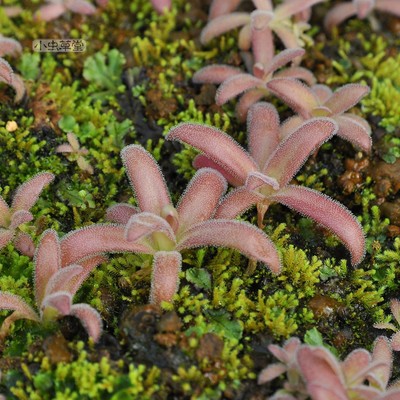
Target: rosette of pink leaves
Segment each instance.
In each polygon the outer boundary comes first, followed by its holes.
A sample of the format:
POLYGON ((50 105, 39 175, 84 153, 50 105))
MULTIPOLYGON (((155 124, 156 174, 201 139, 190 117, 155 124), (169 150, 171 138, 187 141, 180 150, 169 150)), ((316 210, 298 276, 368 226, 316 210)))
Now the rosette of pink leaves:
POLYGON ((305 122, 282 141, 280 136, 279 117, 274 107, 267 103, 257 103, 249 110, 248 123, 248 134, 249 152, 247 152, 229 136, 216 128, 204 125, 191 123, 183 123, 172 129, 166 137, 170 140, 179 140, 204 152, 193 161, 196 168, 208 167, 215 168, 223 174, 230 184, 237 187, 223 198, 216 212, 215 218, 236 218, 252 206, 257 205, 259 226, 261 226, 264 215, 271 203, 277 202, 285 205, 312 219, 338 236, 351 253, 352 264, 358 264, 363 259, 365 251, 365 238, 360 224, 350 211, 341 204, 327 196, 309 188, 296 185, 290 185, 290 181, 299 170, 310 155, 337 132, 337 124, 330 118, 315 118, 305 122))
POLYGON ((99 313, 87 304, 72 304, 73 297, 91 271, 98 265, 106 260, 104 256, 97 256, 85 259, 78 265, 74 264, 61 268, 61 252, 59 240, 56 232, 52 230, 47 230, 43 234, 35 254, 34 280, 35 284, 35 297, 38 313, 20 297, 7 292, 0 292, 0 309, 15 311, 4 320, 0 330, 0 338, 4 338, 7 334, 12 323, 20 319, 27 319, 43 323, 49 322, 63 316, 70 315, 77 317, 94 341, 98 341, 102 331, 102 322, 99 313))
POLYGON ((386 329, 391 330, 395 332, 392 336, 390 341, 393 351, 400 351, 400 301, 397 299, 392 299, 390 308, 393 316, 396 322, 397 322, 398 328, 392 323, 380 323, 374 324, 374 327, 378 329, 386 329))
MULTIPOLYGON (((280 38, 286 48, 290 48, 301 47, 301 41, 297 33, 293 28, 293 22, 290 20, 292 16, 300 13, 325 0, 302 0, 286 1, 274 8, 271 0, 253 0, 256 9, 264 13, 269 19, 268 27, 272 31, 280 38)), ((218 15, 211 19, 202 31, 200 39, 203 44, 206 44, 214 38, 235 28, 240 28, 238 43, 241 50, 249 50, 251 46, 251 14, 246 12, 232 12, 228 14, 222 14, 222 12, 230 11, 235 8, 238 2, 234 0, 234 3, 230 2, 228 6, 222 6, 224 11, 219 10, 220 2, 213 6, 211 10, 213 15, 218 15)))
POLYGON ((21 101, 25 93, 25 86, 22 79, 19 75, 14 73, 12 68, 8 62, 1 57, 8 56, 15 57, 19 56, 22 52, 22 46, 16 39, 0 36, 0 82, 3 82, 11 86, 15 91, 15 96, 14 101, 17 102, 21 101))
POLYGON ((297 361, 302 375, 306 384, 307 391, 313 400, 337 400, 341 399, 380 400, 398 400, 400 396, 400 389, 387 389, 392 369, 392 353, 390 345, 387 339, 381 336, 376 339, 372 354, 364 349, 357 349, 351 352, 343 362, 338 361, 326 348, 322 347, 301 346, 297 353, 297 361))
POLYGON ((350 142, 357 147, 366 152, 370 152, 372 144, 371 135, 371 129, 367 121, 357 115, 345 112, 354 106, 365 96, 370 92, 370 87, 359 84, 348 84, 338 88, 334 93, 327 85, 315 85, 310 88, 301 82, 295 79, 275 79, 267 83, 267 88, 274 94, 281 99, 295 111, 297 115, 285 121, 282 125, 282 130, 283 136, 287 135, 299 126, 305 121, 315 117, 328 117, 335 120, 339 128, 337 134, 340 137, 350 142))
POLYGON ((211 169, 205 169, 196 173, 181 198, 176 208, 172 205, 166 184, 158 165, 149 152, 137 145, 129 145, 122 150, 121 155, 132 187, 136 195, 138 207, 127 204, 118 204, 110 208, 107 213, 108 220, 115 221, 115 225, 95 225, 72 232, 65 236, 61 242, 63 256, 63 265, 75 262, 90 255, 108 252, 134 252, 154 255, 152 273, 150 303, 157 305, 164 301, 171 301, 178 288, 182 257, 180 251, 201 246, 217 246, 234 248, 251 258, 264 262, 276 274, 280 269, 280 260, 274 245, 262 231, 247 223, 225 219, 213 219, 220 198, 226 189, 226 181, 220 173, 211 169))
MULTIPOLYGON (((68 11, 69 11, 83 15, 92 15, 97 12, 97 8, 91 3, 85 0, 46 0, 48 4, 40 7, 38 11, 35 14, 35 19, 45 21, 50 21, 56 19, 68 11)), ((108 0, 96 0, 97 4, 101 7, 105 7, 108 3, 108 0)))
POLYGON ((324 21, 325 29, 329 31, 335 26, 339 25, 345 20, 353 16, 357 16, 357 18, 362 19, 366 18, 374 10, 385 12, 400 16, 400 2, 397 0, 351 0, 353 1, 340 3, 334 6, 327 14, 324 21))
POLYGON ((0 195, 0 249, 12 240, 16 239, 16 247, 24 254, 32 256, 32 252, 33 242, 29 235, 18 233, 16 238, 15 238, 18 227, 23 224, 29 222, 33 219, 33 215, 29 210, 35 204, 43 189, 54 179, 54 175, 45 171, 36 175, 17 188, 10 207, 0 195))

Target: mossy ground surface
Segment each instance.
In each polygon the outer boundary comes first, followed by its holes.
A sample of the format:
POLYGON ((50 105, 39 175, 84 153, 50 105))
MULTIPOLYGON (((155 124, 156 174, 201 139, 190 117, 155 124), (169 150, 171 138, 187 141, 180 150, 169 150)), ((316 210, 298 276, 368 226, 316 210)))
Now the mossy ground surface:
MULTIPOLYGON (((124 254, 111 256, 108 262, 97 268, 78 293, 76 302, 87 302, 101 312, 106 329, 99 344, 91 343, 77 320, 65 317, 54 326, 39 326, 26 320, 17 322, 2 347, 0 391, 9 399, 264 399, 279 387, 279 379, 270 385, 257 386, 256 374, 273 360, 266 345, 281 342, 293 335, 311 343, 322 340, 343 357, 356 347, 370 348, 376 336, 383 333, 372 327, 374 322, 390 320, 389 299, 400 297, 400 205, 398 201, 400 153, 400 48, 399 19, 377 16, 382 28, 373 33, 368 22, 348 21, 330 38, 317 25, 327 6, 316 7, 311 32, 315 44, 307 49, 304 65, 313 70, 319 82, 335 87, 350 82, 362 82, 371 86, 371 92, 354 111, 368 120, 372 127, 374 146, 371 156, 360 153, 337 137, 324 145, 295 178, 297 183, 316 189, 343 203, 361 220, 367 239, 367 255, 355 270, 343 245, 327 231, 281 205, 273 205, 267 213, 265 230, 280 250, 284 271, 276 277, 262 264, 249 272, 247 258, 231 250, 210 248, 184 252, 180 289, 173 304, 165 304, 162 311, 146 305, 149 293, 151 256, 124 254)), ((222 108, 214 104, 215 87, 192 84, 191 75, 205 64, 224 63, 241 66, 235 34, 225 35, 205 47, 199 44, 199 34, 206 21, 209 1, 175 1, 172 12, 158 17, 147 0, 112 0, 105 11, 89 18, 70 13, 48 24, 32 22, 32 13, 39 1, 4 1, 24 6, 24 13, 10 21, 0 10, 0 34, 18 39, 24 45, 24 54, 17 60, 8 60, 27 82, 28 94, 21 104, 14 105, 12 88, 0 87, 0 193, 8 202, 17 186, 42 170, 56 174, 55 182, 44 191, 33 210, 35 222, 23 228, 37 240, 45 229, 54 228, 60 236, 80 227, 104 221, 105 209, 117 202, 135 202, 118 153, 127 144, 138 143, 149 149, 159 162, 175 203, 194 172, 191 163, 196 151, 162 139, 169 129, 181 121, 198 121, 217 126, 245 145, 245 126, 235 119, 233 101, 222 108), (84 38, 88 45, 85 53, 31 53, 31 43, 35 38, 84 38), (66 132, 73 132, 89 153, 85 158, 94 168, 93 175, 80 169, 75 159, 55 152, 57 145, 66 142, 66 132), (19 129, 10 132, 6 122, 15 120, 19 129)), ((0 289, 20 295, 31 304, 33 299, 32 260, 18 254, 11 243, 0 252, 0 289)), ((400 378, 400 356, 395 354, 393 378, 400 378)), ((274 99, 283 120, 290 110, 274 99)), ((255 223, 257 214, 252 209, 242 218, 255 223)))

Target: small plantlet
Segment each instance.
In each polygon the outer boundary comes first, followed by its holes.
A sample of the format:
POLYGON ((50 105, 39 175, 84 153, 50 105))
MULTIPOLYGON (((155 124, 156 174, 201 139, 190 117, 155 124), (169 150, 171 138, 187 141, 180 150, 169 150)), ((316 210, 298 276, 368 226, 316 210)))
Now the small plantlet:
POLYGON ((0 339, 4 339, 8 333, 12 323, 20 319, 27 319, 43 323, 51 322, 60 317, 70 315, 77 317, 94 341, 98 341, 102 331, 102 324, 100 314, 87 304, 72 304, 73 297, 89 274, 96 266, 105 261, 105 257, 99 256, 88 258, 79 265, 74 264, 61 268, 61 252, 59 240, 55 231, 47 229, 42 237, 35 254, 35 267, 34 271, 35 291, 35 296, 38 312, 33 309, 20 297, 7 292, 0 292, 0 310, 13 310, 14 312, 4 320, 0 330, 0 339))
POLYGON ((280 271, 280 260, 274 245, 264 233, 250 224, 229 219, 217 219, 213 218, 221 196, 226 190, 226 181, 220 173, 211 169, 204 169, 196 173, 181 198, 176 208, 172 205, 165 181, 155 160, 145 149, 137 145, 129 145, 122 150, 121 156, 137 200, 139 208, 126 204, 117 204, 108 210, 106 217, 116 225, 93 225, 67 234, 61 241, 61 246, 63 257, 62 265, 74 263, 91 255, 109 252, 134 252, 154 255, 150 300, 152 304, 158 305, 163 301, 171 301, 179 286, 179 275, 182 259, 180 252, 187 249, 205 246, 217 246, 234 248, 251 258, 266 263, 275 274, 280 271))
POLYGON ((214 168, 221 172, 230 183, 237 188, 226 195, 221 202, 216 213, 216 218, 236 218, 252 206, 257 205, 259 226, 261 226, 265 214, 270 204, 279 202, 314 220, 337 235, 350 251, 353 265, 360 263, 365 254, 365 238, 360 224, 347 208, 327 196, 309 188, 290 184, 291 180, 312 153, 337 132, 337 124, 330 118, 314 118, 305 122, 281 142, 279 128, 279 118, 274 107, 265 103, 256 103, 250 110, 248 118, 248 133, 249 153, 240 147, 231 137, 216 128, 199 124, 183 123, 172 129, 166 137, 170 140, 179 140, 204 152, 193 161, 196 168, 209 167, 214 168))

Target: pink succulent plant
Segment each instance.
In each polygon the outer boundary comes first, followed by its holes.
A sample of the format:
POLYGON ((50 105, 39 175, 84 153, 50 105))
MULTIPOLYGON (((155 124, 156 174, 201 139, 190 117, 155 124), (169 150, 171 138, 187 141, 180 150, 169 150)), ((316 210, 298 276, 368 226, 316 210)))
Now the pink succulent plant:
POLYGON ((397 299, 392 299, 391 302, 391 306, 390 306, 392 314, 394 318, 397 323, 398 327, 391 323, 380 323, 374 324, 374 327, 378 329, 386 329, 391 330, 395 332, 392 336, 390 341, 393 351, 400 351, 400 301, 397 299))
MULTIPOLYGON (((35 14, 35 20, 50 21, 56 19, 68 11, 84 15, 91 15, 96 13, 97 11, 96 7, 91 3, 85 0, 46 0, 48 5, 41 6, 35 14)), ((101 5, 106 2, 101 2, 101 5)))
POLYGON ((211 169, 205 169, 196 173, 175 208, 171 202, 167 187, 156 161, 143 147, 131 144, 122 150, 121 155, 132 187, 135 193, 139 207, 134 207, 128 204, 118 204, 110 208, 107 213, 108 219, 118 224, 112 225, 95 225, 72 232, 65 236, 61 242, 63 265, 74 263, 90 255, 109 252, 122 252, 127 251, 154 255, 150 302, 157 305, 164 301, 171 301, 178 288, 182 257, 180 252, 185 249, 206 246, 218 246, 235 248, 251 258, 266 263, 275 274, 280 270, 279 256, 273 244, 262 231, 247 223, 225 219, 212 219, 221 196, 226 191, 226 182, 220 173, 211 169))
MULTIPOLYGON (((33 216, 29 210, 34 205, 43 189, 54 179, 54 175, 50 173, 45 172, 38 174, 20 186, 15 193, 10 208, 1 196, 0 198, 0 249, 15 238, 19 226, 32 220, 33 216)), ((18 234, 16 240, 19 242, 18 249, 31 248, 31 241, 30 236, 18 234)))
POLYGON ((305 68, 294 66, 276 72, 279 68, 301 56, 306 52, 302 49, 287 49, 269 59, 269 56, 264 54, 255 58, 256 62, 252 65, 252 74, 243 72, 239 69, 226 65, 212 65, 202 68, 194 74, 193 79, 194 83, 208 83, 221 84, 216 94, 216 103, 221 106, 234 97, 241 95, 241 98, 236 107, 236 113, 240 121, 245 120, 249 109, 251 105, 270 94, 267 88, 267 83, 275 79, 300 78, 311 84, 315 83, 315 79, 312 73, 305 68))
POLYGON ((98 265, 106 260, 103 256, 89 257, 78 265, 74 264, 61 268, 61 253, 60 244, 56 231, 48 230, 43 234, 35 254, 35 267, 34 271, 35 285, 35 297, 38 313, 20 297, 7 292, 0 292, 0 309, 15 311, 4 320, 0 330, 0 338, 3 339, 8 334, 11 324, 20 319, 27 319, 43 323, 53 321, 62 316, 71 315, 77 317, 94 341, 98 341, 102 331, 102 324, 100 314, 87 304, 72 304, 73 297, 91 271, 98 265))
POLYGON ((297 353, 297 361, 303 377, 306 383, 307 391, 313 400, 359 399, 372 400, 394 400, 400 398, 400 389, 394 389, 386 391, 392 368, 392 354, 389 342, 385 337, 379 337, 375 342, 372 354, 363 349, 357 349, 351 352, 343 362, 339 362, 326 348, 318 347, 302 346, 297 353))
POLYGON ((280 98, 294 110, 298 115, 288 119, 282 125, 282 132, 284 137, 290 133, 305 121, 315 117, 323 116, 331 118, 335 120, 339 127, 337 135, 350 142, 357 147, 366 152, 370 152, 372 144, 371 135, 371 128, 366 120, 354 114, 346 112, 368 94, 370 90, 368 86, 357 84, 348 84, 341 87, 334 92, 327 86, 323 85, 314 85, 311 89, 296 79, 274 79, 267 83, 267 89, 280 98))
MULTIPOLYGON (((300 13, 325 0, 302 0, 286 1, 274 8, 271 0, 252 0, 257 10, 262 12, 269 19, 268 28, 272 31, 280 38, 286 48, 294 48, 301 47, 301 41, 297 33, 293 28, 293 22, 289 19, 294 15, 300 13)), ((222 14, 223 10, 231 10, 234 5, 236 8, 237 1, 229 2, 229 5, 221 9, 222 6, 220 2, 213 6, 212 15, 218 15, 210 20, 203 30, 200 39, 204 45, 214 38, 235 28, 241 27, 239 35, 239 49, 247 51, 251 45, 251 14, 244 12, 232 12, 228 14, 222 14)))
POLYGON ((230 136, 214 127, 191 123, 183 123, 172 129, 166 137, 170 140, 179 140, 204 152, 193 161, 196 168, 209 167, 214 168, 221 172, 232 185, 238 187, 223 198, 216 212, 215 218, 234 218, 253 206, 257 205, 259 226, 262 226, 262 220, 270 204, 277 202, 285 205, 314 220, 337 235, 351 253, 352 264, 359 264, 363 258, 365 251, 365 239, 361 226, 355 217, 343 205, 327 196, 309 188, 289 184, 292 178, 299 170, 308 157, 337 131, 337 124, 330 118, 316 118, 306 121, 281 142, 279 128, 279 118, 274 107, 266 103, 257 103, 250 110, 248 118, 248 133, 249 153, 237 144, 230 136))
POLYGON ((353 16, 357 16, 357 18, 362 19, 366 18, 374 10, 393 14, 400 17, 400 2, 397 0, 351 0, 353 1, 336 4, 327 14, 324 21, 325 30, 331 31, 333 27, 339 25, 345 20, 353 16))

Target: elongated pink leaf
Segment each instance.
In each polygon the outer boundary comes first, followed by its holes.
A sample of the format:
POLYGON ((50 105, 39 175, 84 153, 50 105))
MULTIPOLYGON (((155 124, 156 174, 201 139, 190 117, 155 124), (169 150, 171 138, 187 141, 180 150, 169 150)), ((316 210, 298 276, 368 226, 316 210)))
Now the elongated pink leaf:
POLYGON ((393 358, 391 344, 387 338, 383 336, 380 336, 375 340, 372 355, 372 359, 374 363, 382 363, 382 365, 375 367, 370 375, 370 382, 380 390, 384 391, 388 384, 392 371, 393 358))
POLYGON ((0 310, 9 310, 16 311, 20 318, 30 319, 36 321, 40 320, 36 312, 20 297, 16 295, 6 292, 0 291, 0 310))
POLYGON ((2 228, 8 227, 8 226, 10 222, 10 212, 8 204, 6 203, 4 199, 0 196, 0 227, 4 227, 2 228))
POLYGON ((260 63, 263 65, 269 65, 274 56, 274 52, 275 48, 274 46, 272 32, 269 26, 269 22, 273 19, 273 13, 268 11, 256 10, 251 13, 251 34, 252 52, 254 56, 254 63, 260 63))
POLYGON ((250 24, 246 24, 240 29, 238 37, 238 45, 239 49, 243 52, 247 52, 250 51, 251 45, 251 37, 252 37, 250 24))
POLYGON ((52 173, 44 172, 36 175, 30 179, 19 186, 13 198, 11 209, 14 212, 20 210, 29 210, 36 202, 40 194, 45 187, 51 182, 52 182, 55 176, 52 173))
POLYGON ((304 187, 289 185, 270 196, 271 200, 277 201, 316 221, 318 223, 327 228, 337 235, 351 253, 351 260, 353 265, 359 264, 363 259, 365 252, 365 238, 360 224, 351 212, 338 202, 325 195, 311 189, 304 187))
POLYGON ((337 135, 350 142, 354 145, 359 148, 363 151, 367 153, 371 151, 372 144, 371 133, 370 129, 366 130, 365 125, 361 124, 353 118, 348 118, 347 114, 335 117, 335 121, 337 122, 339 127, 337 135))
POLYGON ((150 299, 150 303, 156 305, 160 305, 162 301, 171 302, 174 295, 177 291, 179 286, 179 275, 181 268, 182 257, 180 253, 176 251, 159 251, 154 254, 152 277, 150 299))
POLYGON ((314 5, 322 2, 326 0, 290 0, 292 1, 287 1, 276 7, 275 12, 275 20, 279 20, 286 19, 292 16, 308 9, 314 5))
POLYGON ((130 242, 136 242, 142 239, 155 232, 161 232, 167 236, 169 240, 175 243, 175 235, 171 227, 166 220, 155 214, 150 213, 146 212, 141 212, 143 213, 134 214, 129 220, 126 226, 125 238, 130 242))
POLYGON ((73 231, 63 237, 61 241, 62 267, 79 262, 86 257, 103 254, 108 252, 112 253, 125 252, 135 252, 148 254, 152 254, 153 250, 147 245, 143 243, 128 242, 125 238, 125 225, 103 224, 98 224, 73 231))
POLYGON ((320 380, 307 385, 307 391, 313 400, 349 400, 347 393, 344 388, 340 386, 336 387, 332 384, 328 387, 322 382, 324 380, 320 380))
POLYGON ((13 74, 11 86, 14 88, 15 92, 14 102, 16 103, 20 102, 23 98, 25 94, 26 90, 25 85, 21 77, 17 74, 13 74))
POLYGON ((335 5, 326 15, 324 21, 324 26, 326 31, 331 31, 333 27, 338 25, 342 23, 343 21, 356 14, 357 10, 353 2, 345 2, 335 5))
POLYGON ((229 136, 225 133, 216 128, 204 125, 191 123, 183 123, 171 129, 167 136, 167 140, 178 140, 188 144, 204 152, 206 156, 237 177, 244 183, 249 172, 258 170, 258 166, 246 151, 229 136))
POLYGON ((22 52, 22 47, 20 43, 16 40, 11 38, 1 37, 0 38, 0 57, 2 57, 8 55, 15 57, 21 54, 22 52))
POLYGON ((73 12, 78 13, 84 15, 90 15, 96 13, 96 7, 92 4, 87 1, 83 0, 64 0, 64 3, 67 8, 73 12))
POLYGON ((213 19, 221 15, 227 14, 235 10, 242 0, 213 0, 210 7, 209 14, 209 19, 213 19))
POLYGON ((257 78, 249 74, 243 74, 245 73, 233 76, 224 81, 219 87, 216 94, 216 103, 221 106, 231 99, 237 96, 246 91, 254 88, 263 87, 264 83, 262 79, 257 78))
POLYGON ((377 399, 380 400, 398 400, 400 397, 400 389, 392 389, 394 390, 390 390, 383 394, 377 399))
POLYGON ((231 174, 223 168, 218 164, 204 155, 202 154, 198 154, 193 161, 193 167, 196 169, 207 168, 211 168, 217 171, 233 186, 241 186, 241 180, 231 174))
POLYGON ((67 292, 63 292, 59 291, 60 292, 53 293, 45 296, 41 305, 42 320, 46 320, 47 315, 51 315, 52 318, 54 318, 54 314, 45 309, 51 308, 56 309, 60 316, 69 315, 71 308, 72 298, 71 294, 67 292))
POLYGON ((227 189, 227 183, 223 176, 217 171, 207 168, 203 168, 197 172, 188 185, 178 204, 177 209, 179 216, 179 232, 180 234, 196 223, 210 219, 214 214, 219 201, 221 197, 227 189))
POLYGON ((266 161, 277 147, 280 141, 279 132, 279 116, 276 109, 271 103, 259 102, 252 106, 249 111, 247 121, 248 143, 249 152, 257 163, 260 169, 262 169, 266 161))
POLYGON ((0 82, 2 82, 6 83, 10 85, 12 84, 13 76, 13 71, 10 65, 7 61, 2 58, 0 58, 0 82))
POLYGON ((223 219, 218 219, 203 222, 195 225, 187 231, 177 247, 177 250, 182 250, 188 248, 192 248, 204 246, 210 246, 234 248, 250 258, 266 263, 273 273, 279 273, 281 267, 278 253, 272 241, 259 229, 248 223, 223 219))
POLYGON ((235 12, 227 15, 222 15, 211 20, 208 23, 202 31, 200 36, 200 40, 202 44, 206 44, 216 37, 224 33, 236 28, 250 23, 250 15, 247 13, 239 12, 235 12))
POLYGON ((18 210, 12 214, 11 221, 11 222, 9 226, 10 229, 15 229, 22 224, 26 223, 32 220, 33 216, 31 212, 24 210, 18 210))
POLYGON ((19 232, 14 240, 14 245, 17 250, 22 254, 32 258, 34 257, 35 249, 35 245, 30 235, 27 234, 23 232, 19 232))
POLYGON ((391 345, 393 350, 396 351, 400 351, 400 331, 399 329, 391 338, 391 345))
POLYGON ((319 84, 314 84, 311 89, 319 100, 320 104, 324 104, 332 95, 333 93, 331 89, 327 85, 319 84))
POLYGON ((168 190, 164 178, 158 165, 152 155, 139 145, 131 145, 123 148, 121 152, 121 156, 128 176, 136 197, 140 210, 154 213, 160 216, 164 207, 171 204, 168 190))
POLYGON ((245 187, 250 191, 256 190, 262 186, 266 185, 271 187, 275 190, 279 190, 279 185, 277 181, 273 178, 265 175, 263 173, 257 172, 251 172, 246 180, 245 187))
POLYGON ((245 187, 240 187, 234 190, 233 190, 226 195, 222 200, 219 206, 216 211, 215 218, 222 219, 233 219, 242 214, 250 208, 259 202, 263 201, 263 196, 259 194, 251 192, 245 187))
POLYGON ((400 325, 400 300, 396 299, 392 299, 390 305, 391 311, 393 315, 393 316, 399 325, 400 325))
POLYGON ((300 340, 296 337, 292 337, 285 342, 283 347, 278 346, 273 344, 268 346, 268 350, 280 361, 286 365, 295 361, 295 357, 298 349, 299 349, 301 344, 300 340))
POLYGON ((267 67, 266 74, 268 74, 272 73, 296 58, 297 57, 301 57, 305 54, 305 50, 300 48, 291 48, 282 51, 272 59, 270 64, 267 67))
POLYGON ((280 127, 280 139, 281 141, 285 140, 288 136, 298 129, 305 121, 302 117, 298 116, 294 116, 289 118, 282 123, 280 127))
POLYGON ((375 3, 375 9, 380 11, 387 12, 393 14, 397 16, 400 16, 400 4, 398 1, 394 0, 377 0, 375 3))
POLYGON ((73 264, 60 269, 50 277, 46 286, 45 297, 56 292, 63 291, 67 291, 70 285, 72 280, 78 275, 83 272, 83 268, 79 265, 73 264))
POLYGON ((54 4, 45 5, 39 8, 39 9, 35 14, 34 16, 35 20, 48 21, 54 20, 55 19, 62 15, 66 10, 66 8, 63 3, 52 3, 54 4))
MULTIPOLYGON (((302 43, 299 38, 299 36, 294 33, 292 29, 287 26, 283 24, 275 23, 271 23, 271 27, 282 43, 283 43, 284 47, 288 49, 301 47, 302 43)), ((297 63, 298 64, 299 64, 301 60, 299 59, 297 63)))
POLYGON ((362 384, 365 380, 365 376, 359 376, 359 372, 365 370, 369 365, 372 359, 370 354, 367 350, 359 348, 361 349, 356 349, 351 352, 342 363, 342 370, 346 378, 346 381, 350 387, 351 386, 362 384), (358 377, 358 381, 354 379, 358 376, 358 377))
POLYGON ((120 203, 112 206, 107 209, 106 214, 106 219, 109 221, 121 224, 126 224, 131 216, 140 212, 139 208, 133 206, 129 204, 124 203, 120 203))
POLYGON ((204 83, 219 84, 231 77, 243 73, 241 69, 234 67, 226 65, 216 65, 207 66, 199 70, 193 75, 192 79, 194 83, 204 83))
POLYGON ((285 365, 280 363, 274 363, 263 369, 258 376, 257 384, 263 384, 272 380, 276 378, 285 372, 286 372, 287 369, 285 365))
POLYGON ((283 78, 293 78, 301 80, 305 82, 306 84, 311 85, 315 84, 316 80, 316 79, 312 72, 304 67, 294 66, 289 67, 291 68, 287 68, 279 71, 274 74, 274 78, 272 79, 283 78))
POLYGON ((70 310, 70 314, 78 318, 87 332, 90 337, 96 342, 99 340, 103 329, 102 326, 102 322, 100 314, 93 308, 87 304, 78 303, 80 304, 73 304, 70 310))
POLYGON ((332 119, 324 118, 316 118, 308 120, 304 123, 295 131, 290 134, 279 146, 266 163, 263 169, 263 174, 276 178, 280 185, 282 187, 288 183, 298 171, 310 155, 326 141, 336 133, 337 129, 337 124, 332 119))
POLYGON ((320 105, 315 95, 312 90, 301 82, 295 79, 283 78, 276 78, 278 79, 273 79, 266 84, 268 90, 269 90, 286 103, 297 113, 306 119, 311 118, 312 114, 312 110, 320 105))
POLYGON ((49 280, 61 267, 61 256, 60 245, 57 233, 53 230, 46 230, 42 236, 34 257, 35 267, 34 277, 35 289, 35 296, 36 302, 39 306, 44 298, 47 284, 49 280))
POLYGON ((268 96, 269 94, 268 90, 264 87, 258 88, 251 89, 242 94, 236 106, 235 110, 237 117, 240 122, 244 122, 248 114, 249 108, 253 105, 259 100, 263 98, 268 96))
POLYGON ((14 232, 13 230, 5 229, 0 228, 0 249, 7 245, 13 238, 14 236, 14 232))
POLYGON ((328 108, 332 111, 332 115, 341 114, 349 109, 355 105, 365 96, 370 92, 370 88, 368 86, 357 84, 347 84, 336 90, 332 95, 323 105, 328 108))
POLYGON ((357 18, 362 19, 366 18, 369 13, 375 8, 376 0, 354 0, 353 3, 355 4, 357 12, 357 18))

